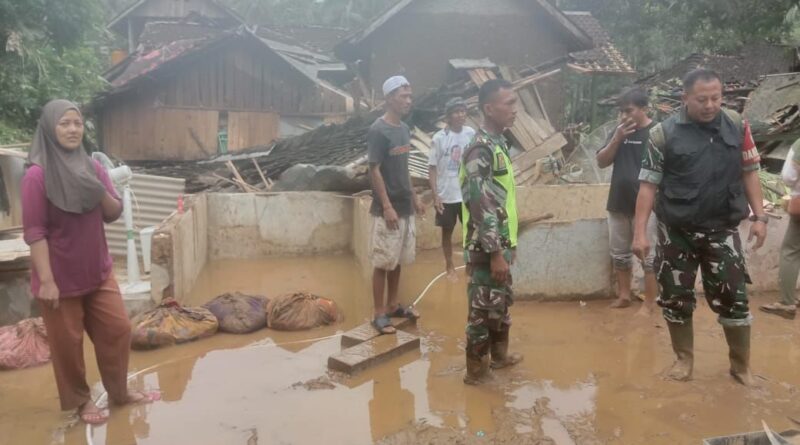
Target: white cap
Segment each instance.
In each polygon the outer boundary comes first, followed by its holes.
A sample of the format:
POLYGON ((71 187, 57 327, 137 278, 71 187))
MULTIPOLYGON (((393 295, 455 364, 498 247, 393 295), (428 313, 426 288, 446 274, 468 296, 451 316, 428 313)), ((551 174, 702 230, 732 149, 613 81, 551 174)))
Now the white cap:
POLYGON ((387 96, 398 88, 406 86, 410 86, 409 81, 403 76, 398 75, 389 78, 384 82, 383 87, 383 95, 387 96))

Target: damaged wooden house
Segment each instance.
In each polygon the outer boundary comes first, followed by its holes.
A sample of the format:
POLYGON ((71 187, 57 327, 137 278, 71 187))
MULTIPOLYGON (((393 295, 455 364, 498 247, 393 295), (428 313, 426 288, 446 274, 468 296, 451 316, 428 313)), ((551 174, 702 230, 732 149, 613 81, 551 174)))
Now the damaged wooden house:
MULTIPOLYGON (((383 80, 392 75, 402 73, 408 77, 419 95, 453 81, 453 71, 463 67, 458 61, 487 59, 499 66, 525 66, 534 67, 560 59, 565 60, 572 53, 595 48, 592 39, 560 10, 547 0, 401 0, 365 28, 355 33, 336 46, 336 55, 355 69, 367 89, 363 94, 378 95, 383 80)), ((554 120, 563 114, 564 101, 560 76, 553 76, 541 84, 540 91, 547 112, 554 120)))
POLYGON ((99 138, 106 152, 123 160, 192 160, 208 158, 217 154, 270 143, 277 138, 299 134, 324 122, 342 119, 354 109, 351 97, 334 83, 347 78, 345 66, 324 55, 297 45, 274 39, 274 32, 264 37, 258 28, 239 24, 229 27, 235 16, 207 18, 203 13, 222 11, 214 1, 190 1, 197 11, 166 9, 163 14, 179 14, 173 18, 150 12, 157 4, 164 8, 176 2, 151 0, 139 2, 112 21, 112 30, 125 23, 135 50, 104 74, 112 87, 93 102, 92 109, 97 118, 99 138))
MULTIPOLYGON (((334 47, 337 54, 346 59, 351 70, 357 72, 357 79, 348 86, 358 102, 371 104, 374 111, 380 108, 379 98, 371 91, 390 74, 404 72, 414 85, 416 100, 410 122, 416 127, 413 132, 412 175, 423 180, 427 175, 426 159, 433 133, 443 125, 444 104, 455 95, 466 99, 470 109, 470 125, 478 127, 480 119, 477 104, 478 87, 488 79, 500 77, 512 82, 521 99, 517 124, 507 133, 514 146, 513 158, 519 184, 558 183, 565 165, 562 149, 568 142, 558 129, 564 106, 564 70, 573 70, 586 75, 631 74, 633 70, 594 17, 587 12, 562 12, 545 1, 504 0, 495 5, 478 2, 420 2, 401 1, 362 30, 352 34, 334 47), (445 18, 481 27, 487 35, 478 37, 476 31, 462 32, 462 27, 447 29, 424 25, 445 18), (402 39, 388 38, 394 28, 412 25, 427 40, 425 53, 414 50, 419 38, 416 33, 404 34, 402 39), (498 34, 492 26, 500 21, 511 29, 498 34), (390 69, 385 58, 391 58, 396 68, 390 69)), ((305 134, 283 139, 271 145, 263 141, 244 156, 225 157, 236 167, 216 169, 217 183, 201 180, 213 167, 183 169, 191 189, 205 187, 247 190, 262 183, 259 170, 265 171, 272 181, 294 164, 352 166, 363 164, 366 158, 366 133, 372 114, 362 113, 342 125, 328 125, 305 134), (236 179, 234 170, 242 174, 236 179)), ((309 36, 335 34, 338 30, 260 28, 257 35, 276 39, 289 35, 298 40, 318 40, 313 46, 330 48, 326 43, 309 36)), ((342 71, 319 71, 331 81, 343 85, 347 76, 331 77, 342 71)), ((155 166, 163 174, 164 165, 155 166)))

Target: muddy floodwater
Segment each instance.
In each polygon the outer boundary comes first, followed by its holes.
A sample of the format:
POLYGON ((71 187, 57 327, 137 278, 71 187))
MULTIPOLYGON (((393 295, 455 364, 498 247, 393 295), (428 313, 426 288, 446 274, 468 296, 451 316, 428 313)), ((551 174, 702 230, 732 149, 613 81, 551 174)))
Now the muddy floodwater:
MULTIPOLYGON (((271 295, 302 289, 335 299, 346 316, 340 325, 293 333, 264 330, 245 336, 222 334, 190 344, 131 354, 132 385, 162 391, 162 400, 151 405, 114 409, 108 425, 88 430, 60 411, 50 366, 0 373, 0 444, 245 444, 481 444, 700 444, 702 438, 758 430, 763 419, 777 431, 793 427, 790 417, 800 420, 800 320, 788 321, 754 312, 752 365, 762 388, 748 389, 734 384, 728 375, 727 350, 721 328, 703 301, 695 316, 696 348, 695 380, 688 383, 665 382, 659 375, 673 361, 668 335, 660 315, 649 319, 634 316, 637 307, 621 311, 606 310, 607 302, 519 302, 513 306, 512 348, 526 355, 523 363, 513 369, 496 372, 494 382, 481 388, 462 385, 464 362, 465 281, 438 280, 418 306, 423 316, 414 332, 422 337, 421 353, 409 353, 351 378, 326 372, 327 357, 341 349, 337 334, 364 322, 371 316, 371 297, 354 261, 345 256, 252 261, 225 261, 208 264, 186 304, 199 305, 224 292, 237 291, 271 295)), ((402 274, 401 296, 410 303, 441 270, 439 252, 426 252, 402 274)), ((86 347, 87 373, 96 395, 103 394, 91 349, 86 347)), ((773 296, 754 296, 753 308, 773 296)))

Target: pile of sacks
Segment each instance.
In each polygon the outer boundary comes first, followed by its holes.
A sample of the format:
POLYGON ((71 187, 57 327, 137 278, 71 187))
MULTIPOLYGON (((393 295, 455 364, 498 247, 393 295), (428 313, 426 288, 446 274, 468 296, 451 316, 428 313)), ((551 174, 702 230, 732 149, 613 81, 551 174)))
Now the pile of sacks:
POLYGON ((296 331, 309 329, 338 322, 342 319, 341 312, 334 301, 304 292, 288 294, 270 299, 262 296, 247 295, 237 292, 221 295, 201 307, 185 307, 173 300, 167 300, 158 307, 133 318, 132 348, 137 349, 151 349, 188 342, 211 336, 218 331, 235 334, 247 334, 266 327, 278 330, 296 331))
POLYGON ((14 325, 0 327, 0 370, 6 370, 21 369, 40 365, 46 363, 50 360, 50 353, 45 326, 41 317, 22 320, 14 325))

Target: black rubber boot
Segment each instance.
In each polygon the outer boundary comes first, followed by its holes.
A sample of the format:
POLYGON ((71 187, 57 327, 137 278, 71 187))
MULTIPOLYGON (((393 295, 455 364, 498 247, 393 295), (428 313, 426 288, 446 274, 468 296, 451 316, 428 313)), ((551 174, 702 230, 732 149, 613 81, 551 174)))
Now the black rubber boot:
POLYGON ((726 339, 729 347, 730 373, 733 378, 739 383, 746 386, 753 386, 753 379, 749 368, 750 350, 750 338, 751 330, 750 326, 723 326, 726 339))
POLYGON ((523 356, 518 353, 508 353, 509 345, 509 329, 502 329, 497 331, 490 331, 491 345, 491 363, 490 365, 492 369, 500 369, 512 366, 517 364, 523 360, 523 356))
POLYGON ((487 354, 480 358, 472 356, 468 354, 466 358, 466 372, 463 381, 465 384, 472 385, 479 385, 491 381, 492 377, 489 365, 489 355, 487 354))
POLYGON ((691 320, 683 324, 667 322, 668 325, 673 349, 676 355, 676 360, 670 369, 666 374, 667 378, 677 381, 688 381, 692 379, 693 367, 693 327, 691 320))

